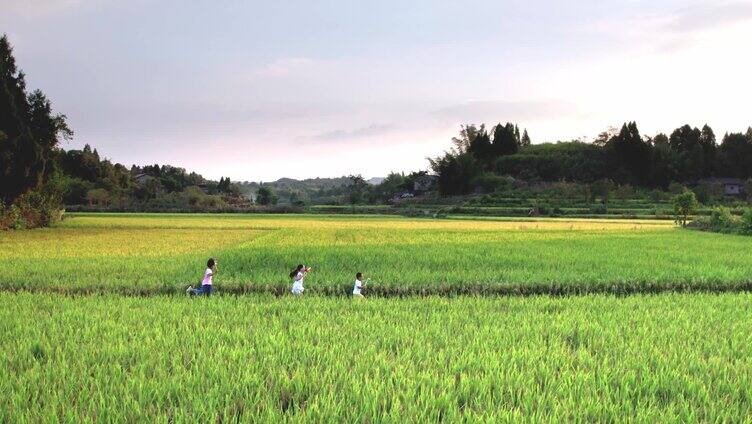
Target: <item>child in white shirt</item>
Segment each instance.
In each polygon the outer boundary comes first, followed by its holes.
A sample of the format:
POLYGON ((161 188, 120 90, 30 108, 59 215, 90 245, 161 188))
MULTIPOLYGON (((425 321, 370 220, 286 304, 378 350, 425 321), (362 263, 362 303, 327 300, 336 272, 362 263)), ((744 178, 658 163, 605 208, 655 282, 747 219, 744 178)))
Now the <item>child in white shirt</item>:
POLYGON ((364 286, 364 283, 362 282, 363 276, 361 272, 357 272, 359 273, 356 273, 356 278, 353 289, 353 297, 358 298, 363 298, 362 292, 361 292, 364 286))
POLYGON ((311 269, 310 267, 306 267, 301 264, 293 270, 290 274, 290 278, 293 279, 293 284, 291 292, 295 295, 300 295, 305 291, 304 284, 304 279, 306 275, 311 269))
POLYGON ((217 262, 214 258, 210 258, 207 262, 207 267, 204 273, 200 288, 195 289, 191 286, 185 291, 189 294, 196 295, 201 295, 210 296, 212 292, 213 288, 213 277, 217 270, 217 262))

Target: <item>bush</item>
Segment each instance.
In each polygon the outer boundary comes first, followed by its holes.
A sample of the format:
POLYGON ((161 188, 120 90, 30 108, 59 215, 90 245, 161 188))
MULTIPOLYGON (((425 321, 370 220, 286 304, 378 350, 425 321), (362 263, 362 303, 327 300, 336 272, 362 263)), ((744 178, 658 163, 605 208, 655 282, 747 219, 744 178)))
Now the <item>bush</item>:
POLYGON ((16 204, 12 204, 9 208, 3 208, 3 214, 2 219, 0 222, 0 228, 5 229, 12 229, 17 230, 26 228, 26 223, 24 219, 20 208, 16 204))
POLYGON ((510 183, 508 177, 499 176, 499 175, 491 173, 485 173, 473 179, 472 186, 481 188, 484 193, 491 193, 509 188, 511 184, 510 183))
POLYGON ((723 198, 722 186, 718 184, 712 184, 708 182, 700 182, 693 190, 699 202, 705 204, 713 204, 718 200, 723 198))
POLYGON ((752 235, 752 208, 750 208, 745 210, 744 214, 742 215, 741 224, 740 223, 742 233, 752 235))
POLYGON ((590 207, 590 213, 598 215, 603 214, 607 214, 608 210, 607 206, 603 203, 596 203, 590 207))
POLYGON ((16 201, 8 207, 4 207, 0 208, 0 229, 22 229, 48 226, 62 219, 63 211, 59 205, 57 197, 43 191, 34 191, 25 194, 16 199, 16 201))
POLYGON ((656 203, 663 201, 665 198, 664 194, 661 190, 655 189, 648 194, 649 199, 653 202, 656 203))
POLYGON ((68 178, 65 182, 63 189, 63 201, 67 204, 81 204, 87 201, 87 195, 88 191, 94 188, 93 183, 76 178, 68 178))
POLYGON ((705 231, 713 231, 712 228, 711 220, 709 216, 698 216, 686 225, 687 228, 691 228, 700 230, 705 231))
POLYGON ((723 231, 732 230, 735 226, 735 220, 731 213, 729 209, 725 207, 715 207, 711 212, 710 218, 710 222, 711 228, 717 231, 723 231))
POLYGON ((624 185, 617 186, 619 187, 615 190, 615 193, 616 197, 622 200, 625 200, 634 197, 635 193, 635 192, 632 186, 628 184, 624 184, 624 185))
POLYGON ((752 235, 752 209, 746 209, 741 218, 734 216, 729 208, 719 207, 712 210, 710 216, 697 218, 690 223, 689 227, 706 231, 735 234, 752 235))
POLYGON ((677 182, 671 182, 668 187, 668 191, 673 194, 680 194, 686 190, 684 186, 677 182))
POLYGON ((420 217, 431 216, 431 212, 427 210, 418 209, 411 206, 405 209, 401 212, 401 215, 408 217, 420 217))
POLYGON ((677 195, 673 198, 675 222, 683 227, 686 226, 690 215, 694 214, 698 207, 698 202, 694 193, 686 189, 682 194, 677 195))

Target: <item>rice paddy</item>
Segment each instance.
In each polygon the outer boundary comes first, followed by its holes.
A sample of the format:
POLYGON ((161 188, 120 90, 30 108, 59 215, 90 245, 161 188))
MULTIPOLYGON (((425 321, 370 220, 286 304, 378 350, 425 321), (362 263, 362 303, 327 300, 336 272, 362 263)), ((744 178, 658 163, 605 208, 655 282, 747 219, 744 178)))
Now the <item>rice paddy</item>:
POLYGON ((737 291, 752 288, 752 245, 746 237, 684 231, 667 221, 625 220, 491 220, 411 219, 398 217, 326 216, 76 214, 56 228, 0 233, 0 257, 7 266, 0 276, 0 289, 76 293, 176 294, 200 280, 207 258, 216 257, 220 264, 214 287, 226 293, 264 292, 283 293, 289 288, 288 271, 300 262, 314 267, 306 282, 308 293, 347 294, 357 271, 371 278, 370 295, 451 294, 558 294, 658 292, 668 290, 737 291))
POLYGON ((326 216, 75 214, 54 228, 0 233, 0 257, 5 265, 0 277, 0 406, 0 422, 613 422, 746 422, 752 414, 752 262, 752 247, 746 237, 680 230, 667 221, 524 219, 416 219, 370 216, 326 216), (183 289, 199 281, 209 256, 220 260, 213 298, 188 298, 183 289), (299 262, 313 267, 302 299, 289 295, 289 270, 299 262), (370 278, 365 301, 346 297, 358 270, 370 278))
POLYGON ((128 297, 113 295, 73 297, 39 293, 1 293, 0 304, 0 391, 5 395, 0 408, 0 422, 476 422, 748 422, 752 408, 752 297, 748 294, 671 294, 618 297, 599 295, 566 297, 444 298, 369 299, 359 302, 343 297, 222 296, 203 300, 172 296, 128 297))

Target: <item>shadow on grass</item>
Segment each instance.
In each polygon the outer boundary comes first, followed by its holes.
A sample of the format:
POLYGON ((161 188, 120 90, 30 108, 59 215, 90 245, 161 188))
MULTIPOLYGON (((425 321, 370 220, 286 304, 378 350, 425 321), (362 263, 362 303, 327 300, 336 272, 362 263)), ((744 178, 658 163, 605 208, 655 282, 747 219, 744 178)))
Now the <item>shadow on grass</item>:
MULTIPOLYGON (((698 281, 660 282, 634 282, 594 283, 582 284, 528 283, 520 284, 510 283, 440 284, 428 286, 399 286, 395 284, 369 286, 364 291, 365 296, 389 298, 438 296, 443 297, 470 296, 490 297, 509 296, 579 296, 593 294, 603 294, 619 296, 668 293, 725 293, 752 292, 752 280, 740 282, 698 281)), ((69 296, 104 295, 108 294, 128 296, 185 296, 185 289, 188 285, 167 284, 155 287, 113 286, 58 287, 37 287, 20 284, 11 286, 0 286, 0 292, 52 293, 69 296)), ((236 296, 262 294, 277 296, 291 295, 289 285, 263 284, 219 285, 215 286, 215 295, 232 295, 236 296)), ((336 297, 351 296, 352 284, 344 285, 307 287, 306 295, 336 297)))

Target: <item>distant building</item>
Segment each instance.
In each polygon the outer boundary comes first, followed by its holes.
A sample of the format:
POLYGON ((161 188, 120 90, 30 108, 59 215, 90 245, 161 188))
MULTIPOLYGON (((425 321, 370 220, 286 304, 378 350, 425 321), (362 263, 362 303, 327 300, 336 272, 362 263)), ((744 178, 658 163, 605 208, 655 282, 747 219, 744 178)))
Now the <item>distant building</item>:
POLYGON ((434 189, 438 181, 438 176, 432 175, 422 175, 415 179, 413 186, 413 192, 416 194, 421 194, 434 189))
POLYGON ((708 183, 717 185, 722 186, 724 195, 733 196, 739 196, 744 194, 745 188, 744 181, 738 178, 714 178, 707 180, 708 183))
POLYGON ((141 173, 134 176, 134 180, 139 184, 144 184, 153 179, 155 179, 153 177, 149 175, 144 173, 141 173))
POLYGON ((413 193, 407 192, 399 192, 394 194, 394 195, 390 201, 391 203, 396 204, 400 203, 404 200, 413 198, 415 197, 413 193))
POLYGON ((158 179, 150 175, 144 173, 140 173, 133 176, 133 178, 137 185, 146 190, 153 195, 160 195, 163 191, 163 187, 158 179))

